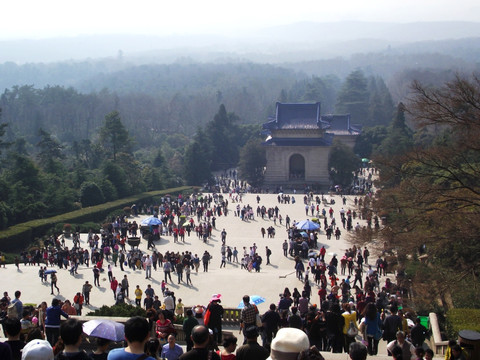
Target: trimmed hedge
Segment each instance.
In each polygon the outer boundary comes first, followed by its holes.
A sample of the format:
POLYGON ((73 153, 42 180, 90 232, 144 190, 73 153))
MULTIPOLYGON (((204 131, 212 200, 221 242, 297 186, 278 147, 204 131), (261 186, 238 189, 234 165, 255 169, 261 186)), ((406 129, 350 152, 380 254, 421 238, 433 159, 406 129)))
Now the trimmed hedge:
POLYGON ((17 225, 9 228, 0 232, 0 251, 10 252, 20 248, 24 248, 28 246, 33 239, 32 235, 32 231, 31 227, 24 226, 22 223, 17 225))
POLYGON ((100 316, 121 317, 128 317, 139 316, 146 317, 146 310, 140 307, 138 307, 125 303, 114 305, 110 306, 104 305, 100 308, 92 312, 87 313, 86 316, 100 316))
POLYGON ((133 196, 94 206, 84 208, 67 213, 44 219, 38 219, 15 225, 5 230, 0 231, 0 251, 12 251, 22 249, 28 246, 35 238, 39 238, 45 235, 50 229, 55 228, 56 224, 62 224, 66 223, 75 224, 80 224, 88 222, 101 222, 113 211, 118 209, 122 210, 125 206, 130 206, 135 203, 145 202, 150 200, 154 197, 160 197, 167 194, 174 195, 185 192, 192 191, 193 187, 186 186, 182 187, 174 188, 164 190, 147 192, 133 196))
POLYGON ((471 330, 475 331, 480 332, 480 309, 476 309, 454 308, 456 309, 451 309, 447 312, 446 321, 447 331, 450 338, 457 338, 459 330, 471 330))

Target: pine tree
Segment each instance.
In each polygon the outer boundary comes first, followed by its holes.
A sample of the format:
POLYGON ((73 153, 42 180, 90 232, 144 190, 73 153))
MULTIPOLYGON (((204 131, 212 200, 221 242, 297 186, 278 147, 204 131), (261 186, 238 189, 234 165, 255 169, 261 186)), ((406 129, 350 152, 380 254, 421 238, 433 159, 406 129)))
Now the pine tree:
POLYGON ((113 159, 116 162, 116 155, 122 151, 129 152, 131 140, 130 140, 128 132, 123 125, 118 111, 113 111, 105 116, 105 121, 103 126, 100 130, 100 137, 101 143, 104 148, 112 153, 113 159))
POLYGON ((337 100, 336 109, 337 113, 350 114, 352 119, 355 123, 365 124, 368 120, 368 100, 369 98, 367 88, 367 81, 362 71, 360 70, 355 70, 346 79, 338 95, 337 100))

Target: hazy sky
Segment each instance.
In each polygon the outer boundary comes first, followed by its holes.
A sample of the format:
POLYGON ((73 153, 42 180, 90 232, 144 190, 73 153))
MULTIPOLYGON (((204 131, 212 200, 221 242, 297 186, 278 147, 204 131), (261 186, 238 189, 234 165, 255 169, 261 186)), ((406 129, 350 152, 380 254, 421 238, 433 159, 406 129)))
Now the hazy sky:
POLYGON ((294 1, 250 0, 233 1, 225 0, 129 0, 85 0, 81 1, 61 0, 11 0, 2 2, 0 26, 0 39, 32 38, 66 36, 85 34, 126 33, 159 35, 189 33, 232 33, 243 30, 302 21, 318 21, 325 22, 349 20, 390 22, 443 21, 453 20, 480 21, 480 6, 478 0, 347 0, 298 0, 294 1))

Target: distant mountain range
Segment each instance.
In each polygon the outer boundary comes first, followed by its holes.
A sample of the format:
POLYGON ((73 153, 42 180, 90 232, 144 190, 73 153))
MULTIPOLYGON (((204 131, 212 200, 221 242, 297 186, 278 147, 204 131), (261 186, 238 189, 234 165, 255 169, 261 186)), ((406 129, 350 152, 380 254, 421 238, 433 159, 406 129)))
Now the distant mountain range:
POLYGON ((400 42, 411 42, 433 40, 455 39, 480 36, 480 23, 472 22, 425 22, 403 23, 361 22, 343 22, 321 23, 305 22, 288 25, 269 28, 265 29, 259 34, 268 37, 272 37, 277 36, 286 40, 294 41, 298 39, 310 39, 314 41, 332 42, 333 41, 346 41, 360 39, 375 39, 391 41, 395 43, 400 42))
POLYGON ((471 39, 480 38, 480 23, 470 22, 424 22, 401 24, 397 23, 345 22, 320 23, 303 22, 281 26, 271 27, 235 35, 214 35, 210 34, 174 35, 168 37, 135 35, 113 35, 81 36, 66 38, 52 38, 48 39, 0 41, 0 63, 8 62, 23 63, 44 63, 71 60, 75 61, 110 57, 119 59, 123 58, 139 63, 148 63, 153 62, 168 63, 183 58, 190 58, 196 61, 205 61, 214 62, 246 60, 279 63, 286 61, 301 61, 331 58, 337 56, 348 56, 355 53, 364 53, 380 51, 417 51, 442 52, 445 47, 464 56, 469 56, 469 51, 478 54, 478 47, 472 49, 472 44, 478 45, 478 41, 471 39), (458 39, 467 39, 460 43, 458 39))

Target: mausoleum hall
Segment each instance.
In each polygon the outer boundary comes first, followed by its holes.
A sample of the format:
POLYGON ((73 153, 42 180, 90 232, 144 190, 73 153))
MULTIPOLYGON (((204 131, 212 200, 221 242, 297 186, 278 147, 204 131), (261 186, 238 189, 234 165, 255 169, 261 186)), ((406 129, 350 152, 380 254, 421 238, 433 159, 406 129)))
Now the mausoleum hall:
POLYGON ((264 181, 266 185, 289 186, 311 186, 324 187, 329 185, 329 178, 328 159, 334 137, 338 138, 347 145, 353 148, 356 136, 361 133, 361 126, 350 124, 350 115, 321 115, 321 103, 281 103, 277 102, 275 114, 268 122, 263 124, 263 130, 268 135, 265 141, 267 163, 264 181))

